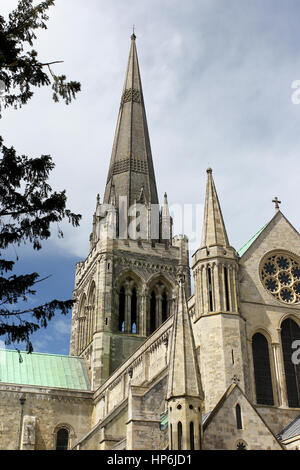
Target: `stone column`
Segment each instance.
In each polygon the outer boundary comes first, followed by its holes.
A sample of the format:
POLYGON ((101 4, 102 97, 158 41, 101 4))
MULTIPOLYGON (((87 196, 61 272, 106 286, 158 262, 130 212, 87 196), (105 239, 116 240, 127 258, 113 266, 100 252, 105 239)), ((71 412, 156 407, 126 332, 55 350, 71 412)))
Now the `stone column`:
POLYGON ((234 312, 235 310, 234 301, 233 282, 233 271, 232 266, 228 266, 227 269, 228 286, 229 304, 229 308, 231 312, 234 312))
POLYGON ((141 324, 141 317, 140 319, 141 312, 140 314, 141 308, 141 298, 140 291, 137 290, 136 293, 136 330, 136 334, 140 334, 141 324))
POLYGON ((279 384, 281 392, 282 406, 285 407, 289 407, 288 400, 286 384, 286 379, 285 375, 284 362, 282 349, 281 344, 281 328, 278 328, 277 331, 278 338, 276 350, 276 354, 278 366, 279 384))
POLYGON ((93 337, 94 332, 95 316, 95 306, 94 304, 91 308, 91 340, 93 337))
POLYGON ((276 387, 278 406, 282 406, 282 389, 280 377, 279 362, 278 360, 279 356, 279 351, 280 345, 277 343, 272 343, 271 346, 272 346, 272 350, 274 366, 275 373, 276 387))
POLYGON ((215 312, 216 310, 216 282, 214 269, 215 265, 215 263, 214 263, 210 266, 211 272, 211 284, 212 302, 212 311, 215 312))
POLYGON ((126 287, 125 290, 125 327, 124 329, 126 333, 131 333, 131 294, 132 296, 131 289, 128 287, 126 287))
POLYGON ((199 296, 201 300, 200 305, 200 314, 204 313, 204 294, 203 290, 204 282, 204 270, 203 266, 200 266, 200 271, 199 269, 200 277, 200 281, 198 289, 199 289, 200 296, 199 296))
POLYGON ((147 318, 148 298, 148 293, 147 289, 143 288, 141 292, 139 292, 139 334, 142 335, 146 336, 147 332, 147 318))
POLYGON ((86 322, 85 320, 84 338, 84 347, 86 347, 88 343, 89 339, 89 333, 88 335, 89 329, 89 307, 87 304, 84 309, 85 316, 86 322))
POLYGON ((222 286, 220 272, 220 265, 216 263, 214 263, 212 267, 213 276, 213 280, 212 284, 213 288, 214 306, 214 311, 220 312, 222 309, 222 300, 221 296, 222 290, 222 286))
POLYGON ((162 321, 162 296, 161 294, 157 294, 156 297, 156 304, 155 321, 155 325, 156 329, 161 325, 162 321))
POLYGON ((204 265, 206 266, 203 266, 203 279, 202 277, 203 282, 202 286, 203 294, 203 303, 204 313, 208 313, 209 311, 209 290, 208 275, 207 270, 209 266, 208 265, 204 265))
POLYGON ((235 266, 233 266, 232 269, 232 275, 233 281, 232 285, 233 291, 233 300, 232 311, 237 312, 238 310, 237 293, 237 286, 236 281, 237 275, 237 271, 235 266))
POLYGON ((224 268, 225 270, 226 266, 225 264, 221 264, 220 269, 221 269, 220 280, 221 278, 222 288, 222 303, 221 307, 222 311, 227 311, 226 298, 226 286, 225 273, 224 268))
POLYGON ((195 312, 197 316, 202 313, 202 269, 197 268, 194 274, 195 278, 194 282, 195 290, 195 312))

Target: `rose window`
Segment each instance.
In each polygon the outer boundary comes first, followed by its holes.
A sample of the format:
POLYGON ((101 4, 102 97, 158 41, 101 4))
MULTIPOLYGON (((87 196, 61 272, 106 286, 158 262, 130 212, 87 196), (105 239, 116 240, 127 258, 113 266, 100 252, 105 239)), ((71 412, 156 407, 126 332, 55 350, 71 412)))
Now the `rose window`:
POLYGON ((260 272, 262 282, 267 291, 271 294, 278 300, 287 304, 300 303, 300 261, 293 255, 289 253, 274 253, 270 256, 268 255, 262 260, 260 272))

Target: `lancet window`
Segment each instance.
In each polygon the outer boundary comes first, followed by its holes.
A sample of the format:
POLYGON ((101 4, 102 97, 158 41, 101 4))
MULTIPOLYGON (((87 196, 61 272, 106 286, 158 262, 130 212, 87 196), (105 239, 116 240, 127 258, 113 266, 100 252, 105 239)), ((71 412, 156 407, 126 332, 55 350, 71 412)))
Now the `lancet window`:
POLYGON ((253 358, 254 370, 256 393, 256 402, 259 404, 274 405, 271 371, 269 352, 268 342, 265 336, 260 333, 256 333, 252 339, 252 344, 253 358))
POLYGON ((160 280, 150 288, 150 301, 149 330, 149 334, 153 333, 162 323, 166 321, 170 314, 170 292, 166 285, 163 281, 160 280))
POLYGON ((296 322, 289 318, 282 323, 281 332, 281 336, 283 356, 285 374, 287 394, 289 407, 300 407, 300 366, 297 354, 293 354, 298 350, 294 348, 299 344, 300 338, 300 329, 296 322))
POLYGON ((135 334, 140 334, 139 301, 138 291, 138 287, 136 282, 132 277, 127 277, 122 284, 119 290, 119 315, 118 328, 120 332, 123 332, 135 334))

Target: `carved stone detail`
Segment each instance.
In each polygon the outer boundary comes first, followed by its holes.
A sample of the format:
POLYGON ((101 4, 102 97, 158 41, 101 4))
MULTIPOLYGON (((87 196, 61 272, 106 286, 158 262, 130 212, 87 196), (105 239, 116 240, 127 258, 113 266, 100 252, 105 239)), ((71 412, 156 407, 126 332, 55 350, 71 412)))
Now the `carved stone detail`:
POLYGON ((125 90, 122 96, 121 103, 122 105, 127 102, 133 101, 134 102, 140 103, 141 101, 141 97, 140 92, 139 90, 130 88, 125 90))

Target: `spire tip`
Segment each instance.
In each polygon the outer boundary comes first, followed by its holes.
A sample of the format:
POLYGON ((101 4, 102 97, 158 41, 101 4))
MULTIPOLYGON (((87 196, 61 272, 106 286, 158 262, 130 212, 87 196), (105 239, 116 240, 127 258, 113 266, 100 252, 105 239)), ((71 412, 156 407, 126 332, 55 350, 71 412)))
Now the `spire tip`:
POLYGON ((135 30, 135 25, 133 25, 133 31, 131 36, 131 40, 135 40, 136 39, 135 30))

